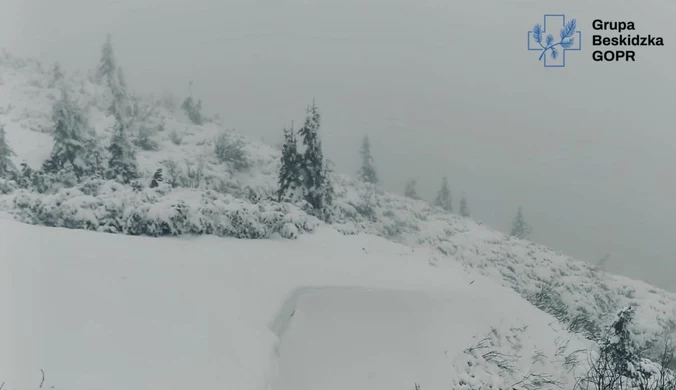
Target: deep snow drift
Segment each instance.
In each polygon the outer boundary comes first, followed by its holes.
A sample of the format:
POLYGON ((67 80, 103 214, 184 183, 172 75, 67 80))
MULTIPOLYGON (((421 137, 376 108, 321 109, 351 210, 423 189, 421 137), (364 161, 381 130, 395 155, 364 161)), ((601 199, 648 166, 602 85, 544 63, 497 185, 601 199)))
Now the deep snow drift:
POLYGON ((526 302, 515 292, 462 269, 459 263, 451 262, 438 266, 429 265, 433 252, 414 250, 370 235, 344 237, 328 227, 295 240, 240 240, 211 237, 154 239, 31 226, 0 219, 1 277, 0 311, 4 314, 0 332, 2 379, 7 390, 38 387, 42 368, 46 373, 45 385, 63 389, 172 389, 203 388, 295 390, 317 388, 411 389, 415 381, 427 389, 511 385, 532 371, 563 380, 571 380, 560 346, 571 339, 566 355, 588 344, 565 331, 556 320, 526 302), (515 372, 499 368, 489 351, 504 353, 515 372), (483 340, 484 349, 463 352, 483 340))

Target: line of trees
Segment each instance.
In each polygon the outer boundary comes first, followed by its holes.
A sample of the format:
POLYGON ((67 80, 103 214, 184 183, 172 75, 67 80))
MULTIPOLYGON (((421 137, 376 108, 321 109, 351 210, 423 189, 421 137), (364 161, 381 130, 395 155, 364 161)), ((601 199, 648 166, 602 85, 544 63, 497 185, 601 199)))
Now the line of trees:
MULTIPOLYGON (((135 154, 130 139, 130 132, 133 110, 122 69, 116 63, 110 34, 102 47, 100 62, 94 79, 107 87, 110 93, 110 104, 107 110, 115 119, 109 144, 103 149, 94 129, 88 122, 85 112, 71 96, 65 86, 61 84, 61 95, 52 108, 53 127, 51 132, 54 143, 49 157, 37 172, 30 169, 25 163, 20 170, 16 169, 9 159, 13 154, 6 142, 4 128, 0 133, 0 176, 13 179, 18 183, 31 184, 39 188, 39 182, 46 180, 44 176, 57 176, 64 180, 77 182, 86 177, 96 176, 119 181, 126 184, 139 177, 135 154)), ((58 86, 64 76, 57 63, 53 68, 50 86, 58 86)))
MULTIPOLYGON (((364 136, 360 150, 361 160, 361 164, 357 173, 360 180, 369 185, 377 185, 379 181, 373 158, 371 151, 371 144, 368 136, 364 136)), ((446 212, 453 213, 452 197, 448 179, 445 175, 442 179, 441 185, 434 200, 433 204, 446 212)), ((509 235, 519 238, 524 239, 528 237, 533 230, 525 220, 522 207, 520 205, 512 222, 512 227, 509 235)), ((423 199, 418 193, 416 188, 417 180, 411 179, 406 182, 404 191, 404 195, 409 198, 417 200, 423 199)), ((470 217, 470 211, 467 199, 464 193, 459 202, 459 214, 464 217, 470 217)))

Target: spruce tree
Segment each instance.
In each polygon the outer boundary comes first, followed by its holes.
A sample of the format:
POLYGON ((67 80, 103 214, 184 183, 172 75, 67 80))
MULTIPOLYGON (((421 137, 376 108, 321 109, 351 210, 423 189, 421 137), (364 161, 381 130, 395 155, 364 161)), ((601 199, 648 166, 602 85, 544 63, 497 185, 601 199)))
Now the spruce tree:
POLYGON ((126 85, 121 67, 117 66, 113 49, 111 36, 109 33, 102 49, 100 62, 97 74, 97 79, 101 82, 105 82, 109 89, 112 95, 111 105, 108 109, 109 114, 115 117, 117 121, 123 122, 123 126, 129 126, 129 120, 128 118, 131 113, 131 109, 126 89, 126 85))
POLYGON ((118 82, 120 86, 126 89, 127 86, 126 81, 126 77, 125 79, 123 68, 120 66, 118 66, 117 69, 117 74, 118 82))
POLYGON ((319 211, 324 209, 330 205, 331 200, 329 194, 331 184, 327 181, 325 165, 321 142, 319 137, 320 123, 320 114, 317 108, 313 101, 313 105, 308 109, 308 113, 304 125, 299 131, 299 135, 303 138, 302 142, 305 148, 301 161, 301 169, 303 180, 304 198, 312 208, 319 211))
POLYGON ((633 321, 635 316, 635 307, 631 306, 622 309, 617 315, 617 320, 610 327, 607 333, 600 341, 599 345, 600 353, 599 360, 610 368, 612 373, 619 376, 628 379, 632 379, 636 378, 636 370, 639 366, 640 359, 638 354, 639 350, 637 343, 633 339, 629 327, 633 321))
POLYGON ((513 221, 512 228, 510 235, 519 238, 523 239, 527 237, 531 233, 532 229, 525 221, 523 216, 522 207, 519 207, 516 215, 513 221))
POLYGON ((135 155, 132 144, 129 140, 128 130, 125 126, 123 122, 117 121, 113 130, 113 134, 108 149, 110 156, 108 163, 108 178, 127 184, 139 177, 137 168, 135 155))
POLYGON ((441 187, 438 193, 435 201, 435 205, 439 207, 448 212, 452 212, 452 200, 450 190, 449 190, 447 177, 443 177, 441 187))
POLYGON ((104 82, 110 85, 111 81, 117 80, 117 70, 112 42, 112 38, 111 34, 107 34, 106 41, 103 46, 101 52, 101 57, 99 66, 97 72, 97 80, 100 82, 104 82))
POLYGON ((323 207, 321 211, 321 217, 324 221, 331 222, 333 216, 331 207, 335 194, 332 182, 330 178, 333 171, 330 167, 330 162, 325 159, 324 164, 322 171, 323 180, 320 188, 320 192, 322 197, 323 203, 323 207))
POLYGON ((88 122, 84 113, 70 98, 67 92, 63 89, 61 99, 54 104, 52 112, 52 117, 54 124, 52 134, 54 141, 54 145, 50 157, 43 166, 46 171, 52 173, 61 170, 69 163, 72 165, 74 172, 78 178, 84 174, 88 167, 88 158, 87 156, 90 151, 86 148, 90 130, 88 122))
POLYGON ((11 157, 15 155, 15 154, 8 144, 6 139, 6 135, 4 125, 0 124, 0 178, 8 179, 14 174, 16 173, 16 168, 12 161, 11 157))
POLYGON ((419 195, 417 193, 416 187, 417 181, 414 179, 410 180, 406 183, 406 185, 404 195, 409 198, 419 200, 421 199, 419 195))
POLYGON ((470 212, 467 201, 464 195, 463 195, 460 201, 460 209, 459 211, 461 216, 466 217, 470 217, 470 212))
POLYGON ((282 147, 282 155, 278 181, 279 187, 277 195, 279 201, 294 199, 297 192, 302 186, 300 167, 300 162, 302 158, 297 149, 297 143, 293 126, 289 129, 284 128, 284 141, 282 147))
POLYGON ((359 176, 361 180, 367 183, 374 184, 378 183, 378 179, 374 164, 373 158, 371 154, 370 145, 370 141, 367 135, 363 137, 362 146, 360 151, 362 162, 359 172, 359 176))

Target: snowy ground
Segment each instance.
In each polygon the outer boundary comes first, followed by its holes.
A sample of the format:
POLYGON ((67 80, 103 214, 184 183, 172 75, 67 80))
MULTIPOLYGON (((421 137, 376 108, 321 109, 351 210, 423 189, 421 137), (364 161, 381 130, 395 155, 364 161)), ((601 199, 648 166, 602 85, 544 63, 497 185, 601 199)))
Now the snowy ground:
POLYGON ((557 342, 572 339, 570 351, 585 346, 584 342, 563 331, 556 320, 530 305, 516 293, 450 263, 441 268, 429 264, 431 254, 365 235, 345 237, 327 227, 297 240, 240 240, 211 237, 153 239, 31 226, 0 219, 1 277, 0 312, 5 313, 1 326, 0 379, 8 390, 39 387, 43 368, 46 385, 61 389, 172 389, 203 388, 296 390, 316 388, 411 389, 416 381, 426 389, 514 383, 530 370, 561 376, 563 356, 556 354, 557 342), (504 373, 489 359, 462 352, 490 334, 488 349, 512 355, 516 373, 504 373))

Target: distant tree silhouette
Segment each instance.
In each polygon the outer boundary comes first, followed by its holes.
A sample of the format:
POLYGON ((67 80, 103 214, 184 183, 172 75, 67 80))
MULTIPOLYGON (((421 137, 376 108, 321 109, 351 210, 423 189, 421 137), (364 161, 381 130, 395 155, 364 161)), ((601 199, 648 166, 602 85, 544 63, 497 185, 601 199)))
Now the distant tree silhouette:
POLYGON ((443 177, 441 187, 438 193, 435 201, 435 205, 443 209, 448 212, 452 212, 452 201, 451 194, 449 189, 447 177, 443 177))
POLYGON ((510 234, 515 237, 523 239, 528 237, 528 236, 532 231, 531 227, 526 223, 523 214, 522 207, 519 207, 516 215, 513 221, 512 225, 512 229, 510 234))
POLYGON ((461 216, 466 217, 470 217, 470 212, 467 201, 464 195, 463 195, 460 201, 460 209, 459 211, 461 216))
POLYGON ((406 184, 405 188, 404 195, 409 198, 419 200, 421 199, 417 192, 416 188, 417 180, 413 179, 410 179, 406 184))
POLYGON ((374 184, 378 183, 378 179, 370 147, 370 141, 367 135, 363 137, 362 146, 360 151, 362 162, 361 166, 358 173, 361 180, 367 183, 374 184))

